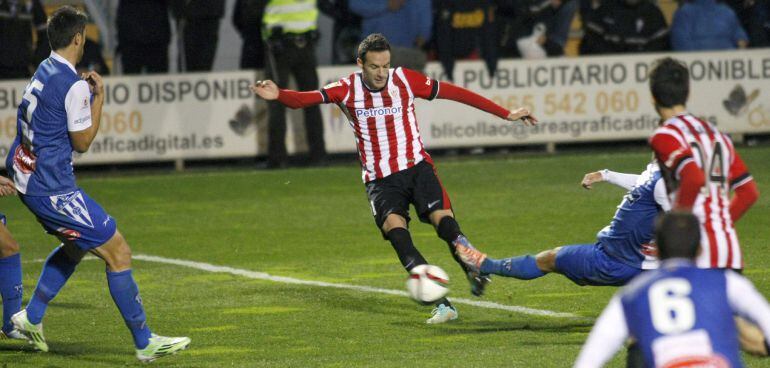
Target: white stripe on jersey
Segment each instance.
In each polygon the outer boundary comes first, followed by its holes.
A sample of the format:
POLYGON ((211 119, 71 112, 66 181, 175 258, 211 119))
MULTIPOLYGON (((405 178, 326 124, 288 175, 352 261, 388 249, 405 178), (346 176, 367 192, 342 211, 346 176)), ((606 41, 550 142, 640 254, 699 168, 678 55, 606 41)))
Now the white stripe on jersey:
MULTIPOLYGON (((389 164, 390 148, 385 120, 385 117, 381 115, 377 115, 375 118, 375 129, 380 155, 380 160, 376 164, 378 165, 383 177, 390 175, 391 173, 389 164)), ((373 108, 381 108, 385 107, 383 101, 381 93, 371 93, 371 95, 373 108)))
MULTIPOLYGON (((394 116, 394 122, 393 126, 396 139, 396 153, 397 169, 400 171, 408 168, 407 163, 408 162, 406 149, 407 143, 407 137, 405 129, 405 124, 395 124, 396 120, 394 116)), ((388 89, 391 100, 391 107, 403 107, 404 100, 402 98, 401 89, 395 84, 394 75, 394 69, 390 69, 388 89)))
MULTIPOLYGON (((351 121, 351 126, 357 126, 361 136, 355 138, 363 143, 363 152, 360 152, 363 170, 362 174, 362 178, 366 183, 374 178, 373 154, 371 141, 369 137, 369 131, 365 118, 362 122, 361 119, 354 118, 355 122, 351 121)), ((364 109, 364 87, 359 75, 355 75, 353 78, 354 98, 354 109, 364 109)))

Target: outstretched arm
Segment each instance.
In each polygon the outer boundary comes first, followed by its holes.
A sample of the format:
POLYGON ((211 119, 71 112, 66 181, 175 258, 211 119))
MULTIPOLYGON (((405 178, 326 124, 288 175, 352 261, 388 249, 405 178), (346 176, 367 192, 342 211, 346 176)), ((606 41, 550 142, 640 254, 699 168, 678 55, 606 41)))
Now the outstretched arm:
POLYGON ((300 92, 287 89, 279 89, 277 85, 271 80, 266 80, 262 81, 258 81, 253 85, 250 88, 255 94, 264 99, 269 101, 276 100, 292 109, 301 108, 317 105, 324 102, 324 98, 320 91, 316 91, 300 92))
POLYGON ((640 175, 620 173, 606 169, 599 171, 586 174, 580 184, 586 189, 592 189, 592 184, 605 181, 619 186, 627 190, 632 189, 640 175))
POLYGON ((419 72, 404 68, 400 68, 407 80, 416 97, 431 100, 435 98, 447 99, 459 102, 476 108, 510 121, 522 120, 526 125, 533 125, 538 121, 526 108, 520 108, 510 111, 488 99, 476 93, 448 82, 439 82, 426 76, 419 72))
POLYGON ((476 93, 448 82, 441 82, 438 93, 436 97, 443 99, 447 99, 459 102, 487 112, 510 121, 522 120, 527 125, 534 125, 538 120, 525 108, 520 108, 510 111, 490 100, 476 93))

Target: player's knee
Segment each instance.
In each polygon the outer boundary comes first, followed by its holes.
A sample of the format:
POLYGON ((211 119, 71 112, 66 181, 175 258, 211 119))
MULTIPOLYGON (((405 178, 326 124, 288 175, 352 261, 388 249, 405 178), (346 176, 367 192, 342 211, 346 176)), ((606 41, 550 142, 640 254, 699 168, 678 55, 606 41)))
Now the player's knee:
POLYGON ((110 241, 110 245, 107 249, 106 256, 103 258, 112 272, 120 272, 131 268, 131 249, 126 241, 118 231, 110 241))
POLYGON ((385 221, 382 226, 382 230, 384 234, 388 234, 392 230, 396 228, 407 228, 406 218, 396 214, 392 213, 387 216, 385 221))
POLYGON ((441 222, 441 221, 447 217, 449 217, 453 218, 453 215, 452 210, 448 209, 443 209, 441 210, 437 210, 430 213, 429 218, 431 222, 437 229, 437 231, 439 226, 441 222))
POLYGON ((0 242, 0 258, 4 258, 12 256, 20 252, 20 248, 17 242, 11 238, 7 240, 0 242))
POLYGON ((558 252, 559 248, 555 248, 557 249, 547 250, 537 254, 536 258, 536 262, 539 269, 544 272, 554 272, 556 268, 555 266, 556 260, 556 256, 558 252))

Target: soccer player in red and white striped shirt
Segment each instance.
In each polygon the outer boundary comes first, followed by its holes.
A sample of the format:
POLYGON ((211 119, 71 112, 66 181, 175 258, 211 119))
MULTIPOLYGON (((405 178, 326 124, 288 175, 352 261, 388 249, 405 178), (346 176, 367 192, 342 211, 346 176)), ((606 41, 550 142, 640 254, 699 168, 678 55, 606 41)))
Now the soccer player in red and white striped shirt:
MULTIPOLYGON (((407 228, 409 220, 409 205, 414 204, 421 221, 434 225, 439 237, 448 243, 451 252, 468 276, 473 294, 481 296, 489 276, 468 271, 455 255, 455 243, 470 244, 455 220, 449 198, 438 177, 431 157, 426 151, 421 138, 416 118, 414 102, 416 98, 431 100, 436 98, 453 100, 472 106, 510 121, 522 120, 526 124, 534 124, 536 120, 527 109, 521 108, 510 111, 475 93, 447 82, 440 82, 415 71, 390 67, 390 46, 382 34, 372 34, 359 44, 357 61, 362 70, 325 87, 319 91, 300 92, 279 88, 271 81, 259 81, 251 89, 265 100, 277 100, 291 108, 307 107, 323 103, 336 103, 347 117, 354 132, 362 169, 362 175, 376 223, 385 238, 390 241, 407 272, 417 265, 428 263, 414 246, 407 228)), ((428 323, 443 323, 457 318, 457 310, 444 298, 436 302, 436 308, 428 323)))
POLYGON ((650 75, 650 86, 657 110, 663 122, 650 139, 650 143, 660 164, 670 193, 673 197, 674 209, 692 211, 701 222, 701 250, 695 263, 702 268, 722 268, 740 270, 745 266, 734 224, 758 199, 757 186, 729 137, 718 130, 715 125, 688 113, 685 106, 689 92, 689 81, 688 68, 681 62, 668 57, 657 61, 650 75), (736 195, 729 197, 732 190, 736 195))

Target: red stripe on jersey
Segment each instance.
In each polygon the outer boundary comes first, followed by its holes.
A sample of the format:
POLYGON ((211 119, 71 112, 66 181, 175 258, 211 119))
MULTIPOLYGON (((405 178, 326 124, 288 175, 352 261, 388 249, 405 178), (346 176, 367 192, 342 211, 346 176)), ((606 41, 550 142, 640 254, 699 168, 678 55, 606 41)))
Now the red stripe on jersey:
MULTIPOLYGON (((382 178, 383 176, 379 163, 382 158, 380 148, 379 138, 377 134, 376 118, 372 117, 366 117, 365 119, 369 135, 372 148, 374 169, 376 178, 382 178)), ((362 87, 362 91, 364 95, 364 105, 367 110, 373 108, 373 99, 370 92, 368 90, 363 84, 363 79, 361 79, 362 87)))
POLYGON ((704 211, 705 232, 708 238, 708 243, 710 251, 710 264, 712 268, 718 268, 718 249, 716 240, 713 228, 710 221, 711 211, 710 205, 712 200, 711 196, 707 196, 705 200, 703 205, 704 211))
MULTIPOLYGON (((385 127, 387 132, 389 152, 388 162, 389 164, 391 174, 399 171, 397 158, 398 156, 398 140, 395 129, 394 116, 389 114, 385 116, 385 127)), ((381 92, 383 107, 392 107, 393 105, 392 97, 390 96, 387 86, 381 92)))
POLYGON ((401 97, 401 104, 403 113, 402 122, 406 138, 406 167, 409 168, 414 166, 415 157, 413 151, 413 139, 412 124, 410 123, 408 109, 409 111, 409 103, 410 99, 408 90, 404 82, 398 74, 394 72, 392 76, 394 77, 393 82, 399 89, 401 97))
MULTIPOLYGON (((354 130, 355 134, 357 138, 357 147, 362 167, 365 173, 364 176, 364 181, 367 182, 373 179, 369 178, 368 170, 366 170, 367 158, 365 151, 364 143, 362 139, 358 138, 362 136, 361 126, 359 125, 358 121, 352 121, 351 124, 354 130)), ((351 78, 350 89, 348 99, 346 106, 349 112, 355 112, 355 104, 356 80, 357 76, 354 74, 351 78)))

